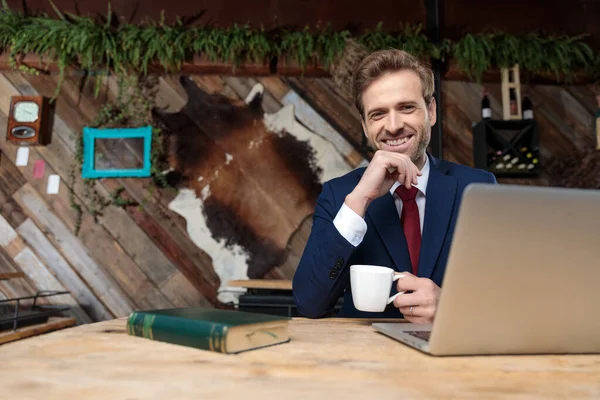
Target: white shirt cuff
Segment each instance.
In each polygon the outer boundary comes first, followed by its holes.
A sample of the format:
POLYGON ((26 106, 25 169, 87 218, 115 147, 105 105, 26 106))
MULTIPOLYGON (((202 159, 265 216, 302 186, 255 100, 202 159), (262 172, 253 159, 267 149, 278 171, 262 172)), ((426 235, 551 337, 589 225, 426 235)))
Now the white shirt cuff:
POLYGON ((356 213, 344 203, 343 204, 333 221, 334 225, 340 234, 351 244, 356 247, 362 242, 367 230, 367 225, 363 218, 356 213))

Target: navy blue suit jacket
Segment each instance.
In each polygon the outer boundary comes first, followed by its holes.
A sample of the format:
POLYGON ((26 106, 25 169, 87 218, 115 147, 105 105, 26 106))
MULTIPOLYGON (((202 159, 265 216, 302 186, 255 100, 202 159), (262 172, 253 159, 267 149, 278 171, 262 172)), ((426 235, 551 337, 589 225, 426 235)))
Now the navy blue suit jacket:
MULTIPOLYGON (((340 234, 332 223, 346 196, 355 188, 366 168, 360 168, 324 184, 315 209, 312 230, 293 280, 293 295, 300 313, 313 319, 329 315, 340 297, 344 296, 343 305, 338 317, 366 317, 370 318, 391 317, 398 318, 403 316, 398 309, 390 305, 381 313, 363 312, 356 310, 352 301, 349 268, 355 264, 367 264, 387 266, 397 271, 411 271, 410 259, 405 238, 393 197, 389 193, 371 203, 366 212, 367 231, 362 243, 355 247, 340 234)), ((426 203, 418 272, 418 276, 429 278, 441 287, 462 194, 467 185, 474 182, 497 183, 494 174, 434 158, 429 155, 430 171, 426 195, 426 203)), ((391 293, 396 293, 395 286, 391 293)))

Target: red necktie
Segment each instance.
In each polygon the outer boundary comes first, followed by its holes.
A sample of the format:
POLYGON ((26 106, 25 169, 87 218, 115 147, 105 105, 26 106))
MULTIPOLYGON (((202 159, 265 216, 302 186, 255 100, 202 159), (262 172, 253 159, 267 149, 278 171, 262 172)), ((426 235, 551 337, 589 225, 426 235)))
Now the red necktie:
POLYGON ((418 189, 414 186, 407 190, 405 186, 399 186, 395 192, 402 200, 401 222, 407 242, 412 268, 413 275, 417 276, 417 272, 420 252, 421 237, 419 211, 415 200, 418 189))

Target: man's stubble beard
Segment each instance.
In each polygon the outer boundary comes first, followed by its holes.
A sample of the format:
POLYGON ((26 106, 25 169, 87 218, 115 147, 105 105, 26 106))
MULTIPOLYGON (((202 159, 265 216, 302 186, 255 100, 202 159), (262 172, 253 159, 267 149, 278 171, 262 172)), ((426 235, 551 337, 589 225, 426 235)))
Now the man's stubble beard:
POLYGON ((416 164, 421 156, 426 156, 426 150, 429 144, 431 136, 431 132, 430 119, 429 112, 427 112, 427 116, 420 136, 420 140, 417 147, 417 150, 413 157, 411 157, 412 162, 416 164))

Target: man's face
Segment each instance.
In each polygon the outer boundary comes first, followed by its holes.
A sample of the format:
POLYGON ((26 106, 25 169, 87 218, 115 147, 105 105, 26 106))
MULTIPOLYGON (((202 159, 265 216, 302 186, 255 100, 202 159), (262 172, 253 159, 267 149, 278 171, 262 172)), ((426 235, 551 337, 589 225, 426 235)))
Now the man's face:
POLYGON ((372 146, 377 149, 405 154, 420 168, 425 164, 425 152, 431 138, 431 127, 436 123, 436 108, 435 99, 432 99, 430 106, 427 106, 423 97, 421 81, 417 73, 411 70, 403 70, 385 74, 369 85, 362 95, 362 102, 364 110, 363 129, 372 146))

